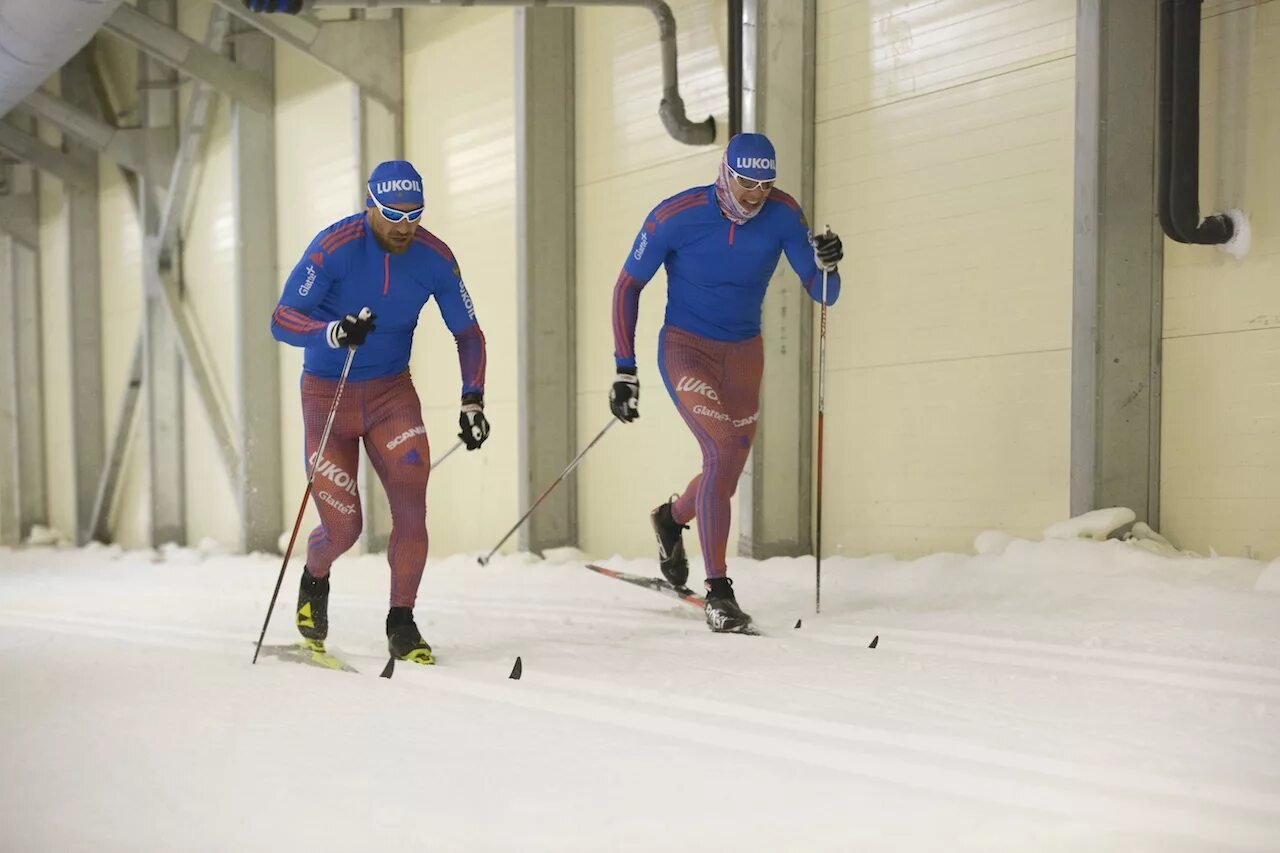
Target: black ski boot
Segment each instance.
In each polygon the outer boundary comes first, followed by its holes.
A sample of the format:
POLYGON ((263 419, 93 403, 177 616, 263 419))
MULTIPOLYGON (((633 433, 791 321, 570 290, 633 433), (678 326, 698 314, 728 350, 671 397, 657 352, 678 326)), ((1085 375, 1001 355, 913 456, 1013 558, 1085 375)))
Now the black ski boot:
POLYGON ((299 631, 306 641, 306 645, 323 650, 328 630, 327 610, 330 590, 329 577, 317 578, 304 568, 299 589, 297 608, 295 614, 295 623, 299 631))
POLYGON ((430 665, 435 663, 430 646, 422 637, 413 618, 412 607, 391 607, 386 620, 389 653, 393 658, 426 665, 430 665))
POLYGON ((651 511, 651 521, 658 544, 659 563, 662 574, 673 586, 684 588, 688 579, 689 568, 681 533, 689 527, 674 520, 672 512, 673 501, 669 501, 651 511))
POLYGON ((753 633, 751 617, 740 609, 732 589, 732 581, 726 577, 708 579, 706 583, 705 609, 706 621, 711 631, 723 633, 753 633))

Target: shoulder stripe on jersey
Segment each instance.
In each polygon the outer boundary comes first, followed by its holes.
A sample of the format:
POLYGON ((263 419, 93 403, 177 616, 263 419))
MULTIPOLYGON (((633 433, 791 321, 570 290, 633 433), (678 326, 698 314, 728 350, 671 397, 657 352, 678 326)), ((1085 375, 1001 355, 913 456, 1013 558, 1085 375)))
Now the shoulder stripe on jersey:
POLYGON ((791 195, 774 187, 769 196, 769 200, 776 200, 793 210, 800 210, 800 205, 791 195))
POLYGON ((332 247, 339 242, 345 237, 363 230, 363 223, 357 221, 340 227, 324 237, 320 242, 320 247, 327 252, 332 251, 332 247))
POLYGON ((698 188, 678 195, 655 210, 654 215, 661 222, 680 211, 701 204, 706 204, 707 198, 705 188, 698 188))
POLYGON ((326 250, 329 254, 333 254, 336 250, 349 243, 365 237, 366 233, 362 228, 356 231, 346 234, 340 239, 329 246, 326 250))
POLYGON ((679 202, 665 206, 655 214, 655 218, 661 223, 674 216, 687 210, 707 204, 707 198, 703 195, 693 197, 687 197, 679 202))
POLYGON ((452 262, 454 261, 454 256, 450 249, 442 240, 420 226, 414 235, 414 241, 434 250, 446 260, 452 262))

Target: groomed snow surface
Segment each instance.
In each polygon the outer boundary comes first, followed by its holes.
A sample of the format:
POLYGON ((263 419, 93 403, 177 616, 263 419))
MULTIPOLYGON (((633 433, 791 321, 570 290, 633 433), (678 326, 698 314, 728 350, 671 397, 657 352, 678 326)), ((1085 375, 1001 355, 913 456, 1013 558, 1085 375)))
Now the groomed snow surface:
MULTIPOLYGON (((814 616, 812 560, 733 561, 739 600, 769 634, 762 637, 712 635, 691 606, 584 570, 578 553, 500 558, 484 569, 466 555, 429 563, 416 612, 441 662, 434 669, 400 664, 391 680, 381 679, 388 572, 381 555, 345 558, 334 567, 330 646, 361 671, 354 675, 250 655, 279 566, 279 556, 227 557, 206 551, 124 552, 113 548, 0 550, 0 851, 31 851, 742 850, 1099 851, 1280 850, 1280 588, 1276 568, 1256 561, 1164 556, 1126 542, 1067 538, 1036 542, 987 535, 980 556, 938 555, 909 562, 880 558, 825 560, 822 614, 814 616), (523 679, 507 679, 517 654, 523 658, 523 679)), ((267 641, 289 644, 300 561, 294 559, 267 641)), ((656 575, 654 562, 611 559, 612 568, 656 575)))

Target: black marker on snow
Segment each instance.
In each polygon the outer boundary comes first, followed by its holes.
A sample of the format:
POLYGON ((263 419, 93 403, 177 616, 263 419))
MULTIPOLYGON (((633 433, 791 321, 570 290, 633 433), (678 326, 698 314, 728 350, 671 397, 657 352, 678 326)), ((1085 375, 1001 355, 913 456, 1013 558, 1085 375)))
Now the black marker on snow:
POLYGON ((876 635, 870 643, 868 647, 869 649, 873 649, 877 648, 879 640, 879 635, 876 635))
POLYGON ((521 659, 518 655, 508 679, 518 680, 522 677, 522 663, 521 659))
POLYGON ((379 677, 390 679, 394 672, 395 658, 391 657, 382 671, 379 677))

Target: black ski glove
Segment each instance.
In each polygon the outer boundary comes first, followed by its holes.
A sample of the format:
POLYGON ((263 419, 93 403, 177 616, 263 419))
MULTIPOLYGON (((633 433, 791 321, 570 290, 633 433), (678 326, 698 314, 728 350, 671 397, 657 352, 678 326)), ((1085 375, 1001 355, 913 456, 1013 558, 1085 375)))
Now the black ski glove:
POLYGON ((342 320, 334 321, 329 324, 327 336, 330 347, 337 348, 345 346, 353 348, 361 346, 365 341, 369 333, 375 330, 376 316, 366 307, 361 309, 359 315, 347 314, 342 320))
POLYGON ((836 271, 838 263, 843 257, 842 243, 838 235, 834 234, 828 227, 825 233, 812 236, 812 241, 818 266, 829 273, 836 271))
POLYGON ((470 392, 462 396, 462 405, 459 420, 461 430, 458 437, 463 441, 469 451, 477 449, 487 440, 490 432, 490 426, 483 412, 484 407, 482 394, 475 392, 470 392))
POLYGON ((639 394, 639 384, 635 368, 619 368, 609 395, 610 408, 614 416, 625 423, 629 423, 639 418, 638 404, 639 394))

